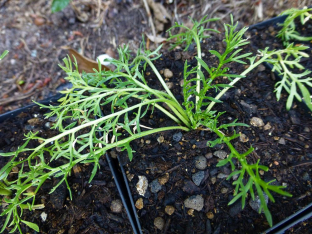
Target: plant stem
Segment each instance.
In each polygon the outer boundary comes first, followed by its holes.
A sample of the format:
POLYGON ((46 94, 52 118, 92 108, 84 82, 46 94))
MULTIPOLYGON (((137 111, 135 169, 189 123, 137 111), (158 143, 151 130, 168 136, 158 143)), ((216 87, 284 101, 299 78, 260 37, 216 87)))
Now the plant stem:
MULTIPOLYGON (((198 111, 200 107, 200 105, 198 105, 199 100, 199 96, 201 88, 200 77, 199 72, 197 72, 196 79, 196 91, 198 95, 197 94, 195 98, 196 104, 196 111, 198 111)), ((201 49, 199 38, 197 34, 195 33, 193 33, 195 42, 197 46, 197 57, 202 60, 201 49)), ((200 71, 201 71, 201 65, 198 61, 197 67, 198 65, 197 70, 200 71)))
MULTIPOLYGON (((57 140, 68 135, 76 132, 87 127, 88 127, 99 124, 104 121, 113 117, 119 116, 132 110, 141 107, 141 106, 159 102, 164 102, 173 104, 173 101, 171 101, 167 99, 152 99, 154 100, 149 100, 139 104, 127 108, 111 114, 100 118, 95 120, 90 121, 78 126, 71 129, 69 129, 62 133, 48 139, 44 141, 44 142, 34 149, 33 154, 38 151, 42 148, 49 143, 57 140)), ((180 127, 178 128, 182 128, 189 129, 185 127, 180 127)), ((29 157, 31 158, 31 154, 29 157)))
MULTIPOLYGON (((151 61, 151 60, 145 57, 146 56, 138 55, 133 62, 133 64, 136 60, 141 59, 145 60, 149 65, 152 69, 162 85, 165 90, 172 99, 176 104, 177 105, 174 105, 169 102, 165 102, 170 108, 181 120, 181 121, 189 127, 191 126, 191 122, 189 118, 182 107, 181 106, 164 81, 162 77, 155 66, 151 61)), ((160 98, 164 98, 158 96, 158 92, 143 84, 134 79, 132 79, 133 81, 141 87, 145 89, 149 92, 154 94, 160 98)), ((129 75, 127 76, 130 78, 131 78, 129 75)))
MULTIPOLYGON (((262 57, 256 62, 250 65, 245 71, 239 75, 243 77, 238 77, 233 80, 229 85, 232 86, 237 82, 244 77, 251 71, 266 60, 266 59, 270 57, 271 55, 266 54, 262 57)), ((232 87, 227 87, 223 89, 222 90, 215 98, 217 100, 218 100, 232 87)), ((211 111, 212 107, 217 103, 213 101, 209 104, 209 105, 206 110, 209 111, 211 111)))

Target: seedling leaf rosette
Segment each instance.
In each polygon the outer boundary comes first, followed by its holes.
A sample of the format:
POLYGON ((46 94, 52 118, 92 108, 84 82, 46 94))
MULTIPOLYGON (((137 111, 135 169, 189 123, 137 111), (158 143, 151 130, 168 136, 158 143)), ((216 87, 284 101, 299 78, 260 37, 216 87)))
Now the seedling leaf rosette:
POLYGON ((64 58, 62 68, 67 74, 67 80, 73 84, 72 88, 62 92, 65 96, 59 100, 59 106, 37 104, 50 110, 45 117, 57 116, 57 120, 53 127, 59 131, 58 135, 46 139, 41 137, 36 133, 28 132, 25 143, 14 152, 0 153, 4 157, 11 157, 10 161, 0 171, 1 186, 7 205, 1 215, 6 217, 6 221, 1 231, 8 227, 21 230, 20 226, 21 222, 36 230, 36 225, 22 219, 23 209, 36 209, 35 197, 42 184, 53 177, 57 177, 61 180, 56 186, 52 188, 51 193, 62 183, 66 183, 71 199, 71 189, 67 180, 76 164, 92 163, 93 167, 89 182, 93 179, 100 167, 99 160, 108 150, 117 147, 128 152, 130 160, 134 157, 130 141, 155 133, 171 130, 191 131, 195 129, 204 128, 214 133, 218 139, 206 143, 211 147, 221 143, 226 144, 230 151, 229 157, 219 162, 218 166, 230 164, 233 171, 228 179, 237 174, 239 178, 233 183, 235 187, 234 197, 230 204, 241 198, 244 209, 248 193, 255 200, 255 193, 259 196, 261 203, 259 212, 263 211, 269 224, 273 223, 271 215, 264 198, 264 193, 274 202, 272 191, 285 196, 292 196, 281 186, 272 185, 272 181, 266 182, 259 176, 259 170, 268 171, 268 167, 261 165, 259 161, 253 165, 248 162, 248 156, 255 150, 252 146, 244 153, 237 151, 232 143, 240 134, 227 135, 223 132, 231 127, 243 126, 248 127, 248 125, 235 121, 225 124, 219 124, 218 118, 224 113, 213 109, 215 104, 221 102, 220 98, 238 81, 263 62, 282 53, 289 53, 295 48, 289 47, 284 50, 276 51, 263 50, 260 54, 243 53, 243 46, 250 42, 242 37, 248 28, 238 29, 231 16, 231 24, 224 24, 225 35, 224 40, 226 47, 224 52, 209 50, 218 60, 218 64, 215 68, 208 66, 201 56, 201 41, 205 38, 209 37, 209 33, 219 33, 215 30, 204 28, 205 23, 218 20, 205 17, 199 21, 193 21, 193 27, 189 28, 184 25, 175 24, 173 28, 184 28, 184 33, 173 35, 169 29, 170 39, 175 45, 184 45, 186 49, 195 41, 197 49, 197 65, 191 68, 186 60, 184 66, 183 103, 179 103, 152 62, 159 58, 161 46, 154 51, 145 50, 144 43, 133 59, 128 46, 122 46, 118 48, 119 58, 109 61, 117 68, 113 71, 101 71, 101 65, 90 74, 79 74, 76 61, 72 64, 69 58, 64 58), (153 129, 147 127, 141 124, 141 120, 150 109, 164 113, 168 118, 174 121, 175 125, 153 129), (153 70, 163 90, 152 89, 144 77, 144 72, 147 66, 153 70), (228 63, 248 64, 248 68, 240 74, 229 74, 228 63), (8 177, 14 166, 19 168, 18 178, 11 181, 8 177), (229 84, 217 84, 213 81, 219 77, 225 77, 229 80, 229 84), (32 139, 41 142, 36 148, 29 148, 28 144, 32 139), (60 159, 64 161, 62 165, 55 167, 51 167, 51 162, 60 159), (218 94, 214 98, 207 95, 210 90, 217 90, 218 94), (110 110, 106 115, 102 116, 101 111, 102 107, 110 110), (27 154, 27 158, 19 160, 20 153, 27 154), (239 168, 232 162, 235 157, 239 163, 239 168), (163 102, 167 105, 169 109, 162 107, 163 102), (27 192, 30 187, 34 188, 31 193, 27 192), (29 169, 22 170, 27 163, 29 169))

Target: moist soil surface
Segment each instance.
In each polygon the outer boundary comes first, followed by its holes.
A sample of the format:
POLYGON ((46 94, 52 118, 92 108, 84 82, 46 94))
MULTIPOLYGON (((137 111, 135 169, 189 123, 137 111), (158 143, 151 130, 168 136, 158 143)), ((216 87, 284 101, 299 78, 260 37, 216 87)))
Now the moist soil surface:
MULTIPOLYGON (((222 154, 229 154, 229 150, 222 144, 210 149, 206 144, 208 140, 214 140, 216 136, 207 130, 185 132, 171 131, 149 136, 131 143, 135 152, 132 163, 128 162, 127 155, 121 152, 124 161, 135 203, 142 197, 144 207, 137 210, 143 233, 260 233, 269 227, 264 216, 251 207, 249 197, 243 212, 240 201, 231 206, 226 205, 233 197, 233 180, 226 180, 232 169, 227 165, 221 168, 215 167, 222 154), (136 188, 138 176, 146 176, 150 184, 156 179, 165 182, 157 192, 149 186, 145 196, 138 195, 136 188), (184 208, 184 201, 192 195, 201 195, 204 199, 204 208, 200 211, 184 208), (205 168, 199 169, 195 166, 196 156, 204 156, 207 160, 205 168), (161 216, 165 225, 161 231, 154 226, 154 219, 161 216), (199 172, 204 175, 197 186, 194 182, 193 175, 199 172), (175 209, 172 215, 166 213, 166 206, 171 206, 175 209)), ((285 111, 286 93, 278 103, 273 92, 276 77, 262 66, 242 80, 223 97, 223 103, 215 106, 218 111, 227 111, 219 119, 219 123, 227 123, 234 119, 251 127, 236 127, 235 131, 241 133, 241 137, 233 142, 235 146, 240 152, 245 152, 251 145, 256 149, 249 157, 248 161, 255 164, 259 158, 261 164, 270 167, 269 172, 264 172, 262 178, 268 181, 274 179, 276 184, 287 185, 286 191, 292 194, 292 198, 284 197, 274 194, 275 202, 268 205, 273 217, 273 222, 277 223, 312 202, 311 193, 311 183, 312 145, 311 138, 312 124, 311 115, 296 102, 291 111, 285 111), (259 117, 265 124, 260 127, 252 126, 250 122, 252 117, 259 117)), ((25 104, 32 99, 40 99, 52 95, 57 86, 63 83, 64 74, 57 68, 57 63, 67 54, 57 46, 70 45, 77 50, 85 48, 85 54, 93 58, 111 48, 116 53, 114 45, 129 42, 136 50, 141 39, 141 34, 147 23, 145 12, 134 4, 127 2, 120 4, 113 2, 106 12, 104 28, 90 30, 93 22, 79 23, 71 7, 59 14, 54 22, 49 14, 45 25, 28 25, 41 11, 35 8, 35 16, 27 15, 26 21, 16 21, 13 16, 9 17, 14 8, 10 1, 2 1, 1 8, 3 12, 1 17, 5 19, 7 43, 14 51, 2 66, 6 67, 4 74, 11 79, 7 86, 6 95, 2 100, 3 112, 25 104), (10 40, 18 36, 25 25, 38 30, 40 36, 33 38, 26 34, 23 40, 10 40), (123 30, 129 22, 143 26, 139 29, 123 30), (5 101, 8 97, 26 95, 22 100, 5 101), (98 37, 104 33, 109 33, 108 37, 98 37), (44 83, 36 85, 37 78, 44 83), (51 38, 52 45, 45 47, 51 38), (115 29, 108 25, 118 25, 115 29), (21 86, 20 79, 26 82, 21 86), (50 82, 43 79, 51 77, 50 82), (51 34, 51 28, 57 29, 51 34), (38 53, 34 58, 34 49, 38 53)), ((133 233, 124 208, 119 212, 113 212, 111 206, 113 202, 120 199, 109 168, 103 155, 101 162, 101 169, 92 182, 88 183, 93 165, 78 165, 68 180, 73 192, 73 200, 70 200, 66 186, 60 186, 55 193, 49 194, 50 189, 59 181, 53 179, 45 183, 37 195, 36 203, 45 205, 44 210, 24 211, 23 219, 39 224, 40 233, 133 233), (47 219, 43 221, 42 214, 47 214, 47 219)), ((48 130, 48 125, 53 124, 53 120, 43 120, 43 111, 35 110, 3 122, 0 126, 0 149, 4 152, 13 151, 22 144, 25 132, 40 130, 43 137, 52 136, 58 132, 48 130)), ((167 81, 178 100, 182 102, 181 85, 183 65, 186 58, 194 66, 196 53, 192 50, 185 52, 176 50, 167 53, 155 64, 159 70, 170 69, 175 75, 167 81)), ((202 43, 204 58, 208 65, 212 65, 217 61, 207 50, 214 49, 220 52, 224 47, 218 35, 202 43)), ((156 111, 147 115, 142 121, 146 126, 155 127, 173 125, 164 115, 156 111)), ((288 233, 312 233, 311 219, 298 226, 293 227, 288 233)), ((147 67, 146 76, 152 87, 160 87, 152 73, 147 67)), ((243 65, 231 65, 231 72, 236 74, 245 69, 243 65)), ((33 233, 33 231, 22 224, 23 233, 33 233)), ((24 7, 30 12, 33 6, 26 1, 24 7)), ((4 165, 8 159, 0 157, 0 165, 4 165)), ((21 6, 16 6, 16 14, 21 15, 21 6)), ((226 134, 233 134, 234 129, 229 129, 226 134)), ((0 216, 0 223, 3 224, 4 218, 0 216)), ((118 152, 112 151, 112 156, 118 152)))
MULTIPOLYGON (((266 230, 269 226, 263 214, 258 214, 257 202, 253 203, 248 196, 245 209, 241 210, 241 203, 237 202, 231 206, 226 205, 233 197, 233 179, 226 181, 227 176, 232 172, 230 166, 216 167, 218 161, 230 153, 226 146, 221 144, 211 148, 207 146, 207 140, 213 140, 217 137, 209 131, 198 130, 189 132, 171 131, 154 134, 132 142, 132 146, 135 151, 133 159, 130 163, 126 154, 115 150, 109 152, 113 156, 119 153, 123 159, 135 203, 137 203, 139 219, 144 233, 259 233, 266 230), (204 207, 199 211, 184 207, 185 199, 198 194, 204 199, 204 207), (150 185, 143 197, 139 195, 136 188, 139 176, 146 176, 150 185), (195 166, 198 156, 203 156, 206 161, 202 167, 195 166), (157 229, 153 223, 156 218, 165 224, 161 230, 157 229), (198 175, 202 178, 196 182, 193 175, 198 175), (167 212, 166 207, 174 211, 170 216, 167 212)), ((259 158, 261 163, 271 169, 267 172, 260 172, 264 180, 269 181, 275 179, 275 184, 287 186, 286 190, 292 194, 292 199, 274 194, 275 203, 269 202, 268 206, 272 214, 274 223, 279 222, 311 202, 311 182, 312 146, 311 137, 312 125, 311 114, 307 112, 296 102, 290 111, 285 110, 286 93, 278 103, 273 91, 276 80, 273 74, 262 65, 239 82, 222 99, 223 103, 215 106, 217 111, 227 111, 219 119, 220 124, 238 119, 238 122, 249 124, 251 127, 236 127, 224 132, 230 136, 235 131, 242 135, 233 142, 238 152, 245 152, 251 145, 256 149, 248 158, 249 163, 256 163, 259 158), (254 126, 251 122, 252 116, 263 120, 262 126, 254 126)), ((101 169, 91 184, 87 182, 92 170, 92 165, 78 165, 68 180, 73 192, 73 200, 69 200, 69 195, 65 185, 61 186, 55 193, 49 194, 50 189, 58 182, 54 178, 44 185, 37 196, 36 203, 44 203, 45 210, 25 211, 23 218, 38 224, 42 233, 131 233, 131 228, 124 209, 119 213, 112 212, 111 205, 113 201, 120 199, 104 156, 101 161, 101 169), (43 213, 48 214, 45 222, 41 217, 43 213)), ((53 119, 43 121, 42 114, 37 112, 21 114, 15 119, 10 119, 1 124, 1 149, 5 152, 12 151, 22 143, 23 135, 28 130, 47 130, 47 122, 53 125, 53 119)), ((181 88, 182 70, 186 58, 191 66, 197 62, 194 57, 196 49, 194 47, 187 51, 175 50, 164 54, 155 64, 160 72, 168 68, 174 75, 166 80, 177 99, 182 102, 181 88)), ((222 36, 218 35, 202 42, 203 58, 209 66, 214 66, 217 60, 209 53, 209 49, 223 50, 222 36)), ((155 128, 175 124, 161 113, 155 111, 140 120, 143 125, 155 128)), ((312 230, 310 222, 306 221, 298 227, 294 227, 289 233, 308 233, 312 230)), ((145 72, 147 82, 151 87, 160 88, 156 78, 148 66, 145 72)), ((237 74, 241 73, 246 65, 230 64, 230 73, 237 74)), ((39 133, 46 137, 54 135, 56 131, 39 133)), ((253 51, 252 47, 247 46, 243 52, 253 51)), ((32 231, 22 225, 24 232, 32 231)), ((6 158, 0 158, 3 164, 6 158)))

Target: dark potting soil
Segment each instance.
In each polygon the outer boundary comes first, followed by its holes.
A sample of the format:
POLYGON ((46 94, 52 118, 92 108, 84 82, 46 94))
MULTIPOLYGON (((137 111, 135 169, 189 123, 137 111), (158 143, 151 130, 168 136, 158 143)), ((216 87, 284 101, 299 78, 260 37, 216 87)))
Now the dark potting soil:
MULTIPOLYGON (((68 181, 71 188, 73 199, 70 200, 68 191, 65 183, 61 184, 52 194, 49 194, 50 190, 60 181, 55 177, 45 182, 36 196, 36 200, 35 204, 44 204, 45 208, 32 211, 24 210, 23 219, 27 221, 36 223, 39 227, 41 233, 73 233, 131 233, 131 226, 124 208, 118 211, 118 208, 121 204, 121 200, 108 165, 104 157, 100 160, 101 168, 91 183, 88 183, 93 167, 93 165, 84 164, 76 165, 68 181), (117 211, 111 209, 112 204, 117 204, 117 211)), ((58 131, 49 129, 55 120, 54 118, 44 119, 44 110, 37 108, 33 108, 28 111, 20 114, 15 118, 10 118, 0 124, 0 148, 2 152, 14 151, 24 143, 24 134, 31 130, 35 132, 39 131, 39 136, 47 138, 54 136, 58 131)), ((21 223, 22 233, 34 233, 34 231, 21 223)), ((5 157, 0 157, 0 164, 2 168, 9 159, 5 157)), ((40 143, 30 140, 29 147, 35 147, 40 143)), ((6 216, 0 217, 0 228, 4 223, 6 216)), ((9 227, 4 233, 9 233, 10 229, 9 227)), ((10 177, 15 177, 13 172, 10 177)), ((1 206, 0 212, 3 211, 1 206)))
MULTIPOLYGON (((240 201, 231 206, 226 205, 233 197, 233 180, 225 180, 232 171, 228 165, 217 169, 216 165, 222 156, 230 153, 225 145, 218 145, 212 149, 206 146, 207 140, 214 140, 216 136, 209 131, 199 130, 190 132, 170 131, 148 136, 133 142, 132 146, 135 151, 133 161, 129 162, 126 153, 112 150, 111 154, 122 154, 127 168, 126 169, 134 199, 137 203, 139 219, 144 233, 260 233, 269 227, 263 214, 258 214, 256 206, 248 196, 246 207, 242 212, 240 201), (199 211, 185 208, 184 201, 192 195, 200 195, 204 200, 203 209, 199 211), (138 177, 145 175, 150 184, 144 196, 139 195, 136 188, 138 177), (206 162, 200 170, 195 166, 196 156, 205 156, 206 162), (155 227, 154 220, 158 217, 162 218, 164 225, 161 231, 155 227)), ((255 163, 259 158, 261 164, 270 167, 269 172, 261 172, 264 180, 276 179, 276 184, 287 186, 286 190, 292 194, 292 198, 284 197, 273 193, 276 203, 269 202, 269 208, 273 216, 274 223, 279 222, 311 202, 311 184, 312 144, 311 139, 312 117, 295 104, 290 112, 285 110, 286 93, 278 103, 272 90, 276 81, 273 74, 260 65, 258 69, 239 82, 222 99, 224 103, 214 106, 219 111, 227 111, 219 119, 219 123, 227 123, 235 119, 249 125, 252 117, 259 117, 264 123, 263 127, 236 127, 235 131, 241 133, 241 138, 233 141, 235 146, 240 152, 245 152, 251 145, 256 149, 248 158, 249 163, 255 163)), ((57 181, 52 180, 44 185, 37 196, 37 203, 45 203, 45 210, 24 211, 24 219, 38 224, 42 233, 131 233, 131 227, 124 211, 118 214, 110 212, 111 201, 119 198, 108 167, 103 157, 101 169, 91 184, 87 184, 93 165, 78 165, 68 180, 73 191, 73 200, 71 201, 65 186, 60 186, 60 192, 49 194, 50 190, 57 181), (48 215, 45 223, 40 216, 44 211, 48 215)), ((186 52, 178 50, 169 53, 155 63, 160 72, 167 68, 173 72, 174 76, 166 80, 178 100, 182 102, 181 85, 183 65, 186 58, 191 65, 196 63, 194 50, 186 52)), ((27 114, 0 124, 1 134, 0 147, 4 152, 15 149, 21 144, 25 130, 24 124, 29 125, 28 120, 35 118, 32 114, 27 114)), ((203 42, 203 58, 209 66, 214 65, 217 59, 209 53, 209 49, 221 51, 225 48, 219 36, 203 42)), ((166 116, 156 111, 148 113, 141 121, 143 125, 155 128, 174 124, 166 116)), ((160 88, 154 75, 148 67, 145 77, 152 87, 160 88)), ((247 65, 232 64, 230 72, 238 75, 247 65)), ((37 129, 44 127, 47 121, 40 120, 37 129)), ((311 223, 300 230, 311 230, 311 223)), ((230 129, 226 134, 232 134, 235 129, 230 129)), ((57 133, 39 133, 49 136, 57 133)), ((23 226, 23 230, 27 232, 32 231, 23 226)), ((216 82, 226 82, 221 78, 216 82)))
MULTIPOLYGON (((206 146, 207 140, 213 140, 217 137, 205 130, 189 132, 169 131, 145 137, 135 141, 132 145, 136 152, 132 162, 127 162, 127 155, 124 155, 126 169, 134 200, 136 204, 139 218, 144 233, 259 233, 265 231, 269 226, 263 214, 258 214, 258 208, 249 196, 246 204, 246 208, 241 211, 241 202, 237 202, 231 206, 226 205, 233 197, 234 186, 232 185, 233 179, 226 181, 227 176, 232 172, 229 165, 219 168, 215 166, 223 155, 229 155, 229 150, 224 144, 211 148, 206 146), (200 211, 189 209, 184 206, 185 199, 198 194, 204 198, 204 207, 200 211), (144 196, 139 195, 137 188, 140 176, 146 176, 149 186, 144 196), (206 166, 200 170, 194 166, 198 156, 204 156, 207 161, 206 166), (154 224, 155 220, 163 224, 162 230, 157 229, 154 224), (174 210, 173 215, 168 210, 174 210)), ((292 194, 292 198, 285 197, 274 194, 275 203, 269 202, 269 207, 275 224, 312 202, 311 193, 311 180, 312 150, 311 133, 312 121, 311 114, 306 112, 295 103, 291 111, 286 111, 285 107, 286 93, 278 103, 273 91, 276 79, 272 73, 263 66, 259 68, 237 83, 223 98, 223 103, 216 105, 216 110, 228 112, 219 118, 220 123, 227 123, 235 119, 239 122, 249 124, 251 128, 243 127, 235 128, 236 132, 242 133, 240 139, 233 141, 235 146, 240 152, 245 152, 251 145, 256 149, 248 158, 249 163, 256 163, 259 158, 261 164, 270 167, 269 172, 260 172, 266 181, 276 180, 275 184, 287 186, 286 190, 292 194), (252 117, 259 117, 263 122, 263 126, 255 127, 250 124, 252 117)), ((162 61, 156 63, 158 70, 162 71, 167 68, 173 71, 174 76, 166 81, 173 85, 171 89, 178 100, 182 99, 180 83, 182 79, 182 68, 186 57, 191 64, 195 61, 193 52, 174 51, 163 57, 162 61)), ((164 115, 156 111, 148 114, 146 119, 142 119, 141 123, 154 128, 168 126, 172 124, 164 115)), ((216 61, 207 50, 213 48, 219 51, 223 49, 223 43, 215 37, 203 43, 204 60, 210 65, 216 61)), ((231 73, 238 74, 244 69, 244 65, 231 65, 231 73)), ((147 80, 152 83, 157 79, 151 71, 147 70, 147 80)), ((312 231, 312 225, 306 225, 305 230, 312 231)), ((230 129, 226 134, 233 134, 234 129, 230 129)))

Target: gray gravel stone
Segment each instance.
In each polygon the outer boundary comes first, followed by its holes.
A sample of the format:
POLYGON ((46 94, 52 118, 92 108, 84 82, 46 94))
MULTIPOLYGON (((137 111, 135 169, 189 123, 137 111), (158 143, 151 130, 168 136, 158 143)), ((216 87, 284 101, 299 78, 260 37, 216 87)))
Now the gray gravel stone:
POLYGON ((121 213, 122 211, 122 201, 119 199, 115 199, 117 200, 113 200, 110 207, 111 211, 115 213, 121 213))
POLYGON ((203 156, 199 156, 195 157, 195 167, 200 170, 203 170, 207 168, 207 159, 203 156))
POLYGON ((304 179, 302 180, 309 181, 310 179, 310 177, 308 173, 306 172, 305 172, 302 177, 304 179))
POLYGON ((186 208, 190 208, 198 211, 201 211, 204 205, 204 200, 202 196, 200 195, 194 195, 188 198, 184 201, 184 205, 186 208))
POLYGON ((182 133, 180 132, 176 133, 173 135, 173 140, 177 142, 179 142, 182 138, 182 133))
POLYGON ((231 217, 235 217, 238 213, 242 211, 242 203, 239 201, 235 202, 232 206, 231 204, 231 207, 229 211, 229 213, 231 217))
POLYGON ((204 171, 200 171, 192 175, 192 179, 194 183, 198 186, 200 185, 205 176, 205 172, 204 171))
POLYGON ((156 193, 160 191, 161 189, 161 185, 158 180, 159 179, 156 179, 152 181, 149 186, 150 186, 150 189, 152 193, 156 193))
POLYGON ((223 173, 219 173, 217 176, 217 178, 222 179, 226 178, 229 176, 223 173))
MULTIPOLYGON (((261 203, 260 204, 260 199, 258 195, 256 197, 255 195, 255 200, 252 200, 252 198, 249 202, 250 207, 251 205, 251 208, 257 212, 259 212, 260 205, 261 203)), ((265 193, 264 196, 266 204, 268 203, 268 197, 265 193)), ((263 214, 263 209, 262 212, 263 214)))
POLYGON ((165 222, 163 218, 161 217, 156 217, 154 221, 154 224, 157 229, 162 230, 164 228, 165 222))
POLYGON ((222 150, 217 150, 219 151, 216 151, 212 154, 214 155, 221 159, 225 159, 227 155, 226 151, 222 150))

